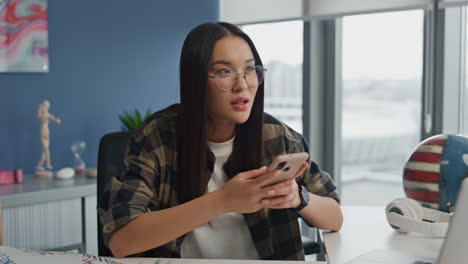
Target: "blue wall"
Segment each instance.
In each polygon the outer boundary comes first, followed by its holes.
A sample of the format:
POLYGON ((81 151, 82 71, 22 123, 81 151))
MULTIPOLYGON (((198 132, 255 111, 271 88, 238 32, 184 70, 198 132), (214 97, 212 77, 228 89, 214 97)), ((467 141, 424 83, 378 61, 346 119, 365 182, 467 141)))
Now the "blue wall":
POLYGON ((0 73, 0 168, 7 169, 22 168, 27 172, 32 172, 41 155, 41 146, 39 140, 39 121, 36 117, 37 105, 47 98, 51 104, 50 112, 63 120, 61 125, 50 122, 51 140, 51 158, 54 169, 72 165, 73 158, 70 148, 71 141, 82 139, 88 144, 83 156, 88 166, 96 166, 98 145, 101 136, 106 133, 120 130, 120 122, 117 117, 125 110, 139 109, 143 111, 149 108, 153 111, 179 101, 178 80, 178 62, 183 41, 188 32, 195 26, 204 22, 213 22, 218 20, 218 0, 201 0, 195 1, 185 0, 158 1, 154 0, 49 0, 49 58, 50 72, 45 74, 9 74, 0 73))

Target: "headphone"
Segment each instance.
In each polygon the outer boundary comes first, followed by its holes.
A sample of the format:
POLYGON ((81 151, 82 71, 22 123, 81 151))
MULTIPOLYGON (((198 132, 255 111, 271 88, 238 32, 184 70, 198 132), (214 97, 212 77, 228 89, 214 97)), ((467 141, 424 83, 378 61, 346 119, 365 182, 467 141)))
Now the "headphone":
POLYGON ((434 237, 446 237, 447 232, 451 216, 452 215, 441 211, 422 207, 417 201, 409 198, 398 198, 389 203, 386 208, 386 217, 388 222, 392 228, 401 233, 405 233, 416 232, 428 235, 434 237))

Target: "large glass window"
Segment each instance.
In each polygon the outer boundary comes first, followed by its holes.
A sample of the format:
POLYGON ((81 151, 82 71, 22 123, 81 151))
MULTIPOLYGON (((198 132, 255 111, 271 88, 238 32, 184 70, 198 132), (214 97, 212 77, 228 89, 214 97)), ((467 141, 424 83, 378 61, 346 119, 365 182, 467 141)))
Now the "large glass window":
POLYGON ((241 27, 252 39, 262 59, 264 66, 267 70, 265 82, 265 111, 269 113, 284 122, 298 132, 302 133, 302 75, 303 53, 303 21, 289 21, 285 22, 279 22, 248 25, 241 27))
POLYGON ((424 14, 421 10, 348 16, 343 18, 343 57, 342 78, 343 82, 341 176, 343 205, 384 205, 396 197, 403 196, 402 175, 405 162, 412 150, 420 142, 423 50, 423 26, 424 14))

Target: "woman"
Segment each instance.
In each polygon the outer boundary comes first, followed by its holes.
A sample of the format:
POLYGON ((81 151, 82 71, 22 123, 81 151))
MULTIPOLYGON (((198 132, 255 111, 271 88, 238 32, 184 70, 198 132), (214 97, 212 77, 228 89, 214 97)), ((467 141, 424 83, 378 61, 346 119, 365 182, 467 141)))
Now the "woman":
POLYGON ((184 41, 180 62, 181 104, 172 106, 150 116, 130 140, 126 160, 127 170, 120 176, 113 178, 99 205, 99 212, 103 226, 104 239, 115 257, 122 257, 144 252, 141 256, 197 258, 264 259, 304 260, 304 256, 297 218, 301 217, 309 224, 323 229, 340 230, 342 217, 334 184, 326 173, 320 171, 313 161, 308 171, 306 162, 296 174, 298 180, 290 180, 271 185, 278 172, 267 172, 264 166, 269 164, 275 156, 282 154, 309 151, 302 136, 271 116, 263 113, 264 86, 263 79, 265 71, 257 51, 250 38, 237 27, 227 23, 207 23, 194 28, 184 41))

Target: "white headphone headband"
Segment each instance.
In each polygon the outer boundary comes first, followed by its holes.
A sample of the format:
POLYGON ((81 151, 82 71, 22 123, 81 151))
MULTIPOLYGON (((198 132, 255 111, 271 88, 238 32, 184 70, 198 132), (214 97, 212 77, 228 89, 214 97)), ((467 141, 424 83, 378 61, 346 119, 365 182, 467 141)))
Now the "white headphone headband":
POLYGON ((402 233, 418 232, 435 237, 445 237, 447 233, 449 223, 451 215, 441 211, 422 207, 417 201, 407 198, 397 198, 387 205, 386 212, 388 223, 396 230, 402 233))
POLYGON ((450 220, 451 216, 452 215, 441 211, 422 207, 422 208, 424 212, 424 218, 422 219, 427 220, 433 222, 444 222, 448 223, 450 220))

